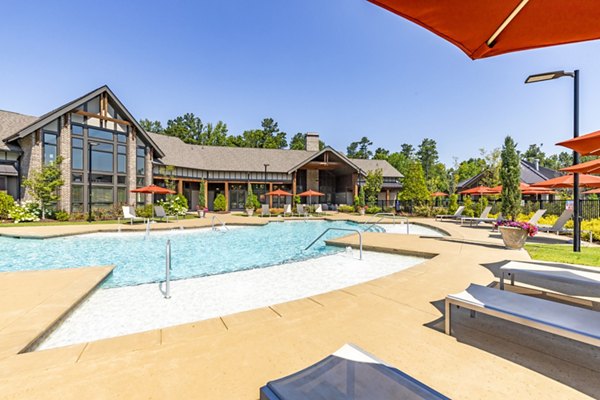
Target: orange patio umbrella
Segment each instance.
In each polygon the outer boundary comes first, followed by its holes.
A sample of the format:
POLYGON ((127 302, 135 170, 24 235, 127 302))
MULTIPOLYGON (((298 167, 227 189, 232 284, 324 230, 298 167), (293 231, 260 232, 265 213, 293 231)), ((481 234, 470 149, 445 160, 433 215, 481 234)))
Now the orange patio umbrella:
POLYGON ((564 168, 559 170, 570 173, 600 173, 600 159, 594 160, 564 168))
POLYGON ((131 190, 131 192, 139 193, 152 194, 174 194, 177 192, 166 188, 165 188, 152 184, 147 186, 131 190))
POLYGON ((429 195, 432 197, 444 197, 448 196, 448 194, 443 192, 434 192, 429 195))
MULTIPOLYGON (((569 174, 555 178, 533 184, 530 186, 532 187, 543 188, 541 187, 554 188, 573 188, 574 175, 569 174)), ((584 174, 579 174, 579 185, 585 187, 600 187, 600 177, 584 174)))
POLYGON ((311 203, 312 197, 313 196, 322 196, 325 194, 323 193, 311 190, 308 190, 299 194, 298 195, 302 197, 309 197, 309 204, 311 203))
POLYGON ((464 0, 428 1, 418 0, 368 0, 373 3, 405 18, 427 29, 457 46, 471 58, 476 59, 495 56, 511 52, 596 39, 600 39, 600 1, 532 0, 506 0, 498 1, 464 0))
POLYGON ((284 196, 293 196, 293 194, 280 189, 278 189, 267 193, 266 194, 270 196, 279 196, 277 197, 284 196))
POLYGON ((592 189, 594 190, 590 190, 582 193, 583 194, 600 194, 600 189, 592 189))
POLYGON ((593 155, 600 156, 600 131, 596 131, 582 136, 557 143, 555 144, 565 147, 569 148, 583 155, 593 155))
POLYGON ((478 186, 473 188, 464 190, 458 193, 460 194, 477 195, 482 195, 493 194, 495 193, 491 192, 492 189, 488 187, 484 186, 478 186))

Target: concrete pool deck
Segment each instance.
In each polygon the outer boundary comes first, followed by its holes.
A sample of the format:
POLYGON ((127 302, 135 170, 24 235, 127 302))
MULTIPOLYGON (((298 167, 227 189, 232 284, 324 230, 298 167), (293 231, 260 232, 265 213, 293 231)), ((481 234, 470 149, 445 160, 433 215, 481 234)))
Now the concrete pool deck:
MULTIPOLYGON (((412 236, 370 233, 364 234, 365 247, 393 252, 415 251, 436 256, 416 266, 376 280, 312 297, 194 323, 49 350, 8 356, 0 360, 0 398, 170 398, 257 399, 259 387, 267 381, 292 373, 321 359, 346 343, 351 342, 452 398, 594 398, 600 391, 600 349, 483 316, 472 319, 464 312, 455 313, 452 337, 443 334, 443 299, 447 294, 461 291, 471 283, 487 285, 494 282, 498 264, 505 259, 528 260, 527 252, 504 250, 498 236, 485 229, 461 227, 456 224, 417 220, 448 231, 453 236, 442 240, 412 236)), ((35 290, 24 278, 18 288, 24 299, 34 295, 35 290)), ((344 244, 352 243, 354 238, 346 237, 335 241, 344 244)))

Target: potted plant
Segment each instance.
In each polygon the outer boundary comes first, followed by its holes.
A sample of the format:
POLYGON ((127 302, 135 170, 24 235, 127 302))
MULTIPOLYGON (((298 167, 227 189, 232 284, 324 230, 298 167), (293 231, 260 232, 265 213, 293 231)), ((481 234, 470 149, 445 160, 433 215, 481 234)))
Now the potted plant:
POLYGON ((354 197, 354 203, 356 210, 361 214, 359 215, 364 216, 366 210, 364 185, 360 187, 359 195, 354 197))
POLYGON ((202 207, 198 205, 196 208, 198 215, 199 218, 204 218, 206 213, 209 210, 205 207, 202 207))
POLYGON ((532 237, 536 235, 538 231, 537 226, 524 222, 505 220, 498 220, 495 224, 499 231, 506 247, 510 249, 522 249, 528 236, 532 237))
POLYGON ((256 195, 253 194, 252 188, 251 184, 248 184, 248 188, 247 195, 245 203, 245 209, 248 216, 253 216, 255 209, 255 205, 257 201, 256 195))

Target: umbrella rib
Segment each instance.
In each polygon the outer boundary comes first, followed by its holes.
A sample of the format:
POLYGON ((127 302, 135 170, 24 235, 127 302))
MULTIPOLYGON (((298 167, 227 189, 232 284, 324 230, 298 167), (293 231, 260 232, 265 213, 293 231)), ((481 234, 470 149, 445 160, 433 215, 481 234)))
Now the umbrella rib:
POLYGON ((489 39, 486 43, 489 48, 493 47, 494 43, 497 38, 506 28, 519 13, 525 6, 530 0, 522 0, 519 4, 512 12, 503 22, 489 39))

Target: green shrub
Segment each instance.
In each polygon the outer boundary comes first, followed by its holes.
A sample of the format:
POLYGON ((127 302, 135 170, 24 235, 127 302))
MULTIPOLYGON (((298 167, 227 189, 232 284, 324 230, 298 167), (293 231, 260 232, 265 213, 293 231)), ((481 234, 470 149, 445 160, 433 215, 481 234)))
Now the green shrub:
POLYGON ((58 221, 68 221, 70 217, 69 213, 65 211, 57 211, 55 214, 55 219, 58 221))
POLYGON ((463 204, 465 208, 462 214, 467 217, 472 217, 474 216, 473 203, 471 196, 467 195, 468 196, 465 196, 464 204, 463 204))
POLYGON ((386 213, 395 213, 395 209, 396 208, 392 207, 386 206, 388 207, 384 207, 383 210, 386 213))
POLYGON ((377 206, 368 206, 365 211, 368 214, 376 214, 382 212, 382 208, 377 206))
POLYGON ((167 195, 166 200, 162 200, 157 203, 164 208, 166 214, 172 216, 176 215, 181 216, 187 215, 188 207, 188 203, 186 197, 181 194, 174 195, 167 195))
POLYGON ((143 218, 151 218, 153 215, 153 206, 152 204, 148 204, 140 207, 137 207, 135 210, 137 216, 143 218))
POLYGON ((346 205, 340 205, 338 208, 338 212, 347 213, 353 213, 355 210, 356 209, 352 206, 346 205))
POLYGON ((87 219, 86 214, 79 212, 74 212, 76 213, 71 213, 69 217, 69 221, 83 221, 87 219))
POLYGON ((452 214, 455 213, 458 208, 458 196, 457 194, 453 194, 449 196, 448 213, 448 214, 452 214))
POLYGON ((14 207, 15 203, 13 197, 4 192, 0 192, 0 220, 9 218, 9 214, 12 208, 14 207))
POLYGON ((40 221, 40 211, 39 204, 35 202, 25 202, 21 204, 15 204, 12 208, 9 213, 9 218, 12 219, 14 223, 40 221))
POLYGON ((215 211, 226 211, 226 199, 224 195, 223 194, 219 194, 215 199, 213 205, 214 212, 215 211))

